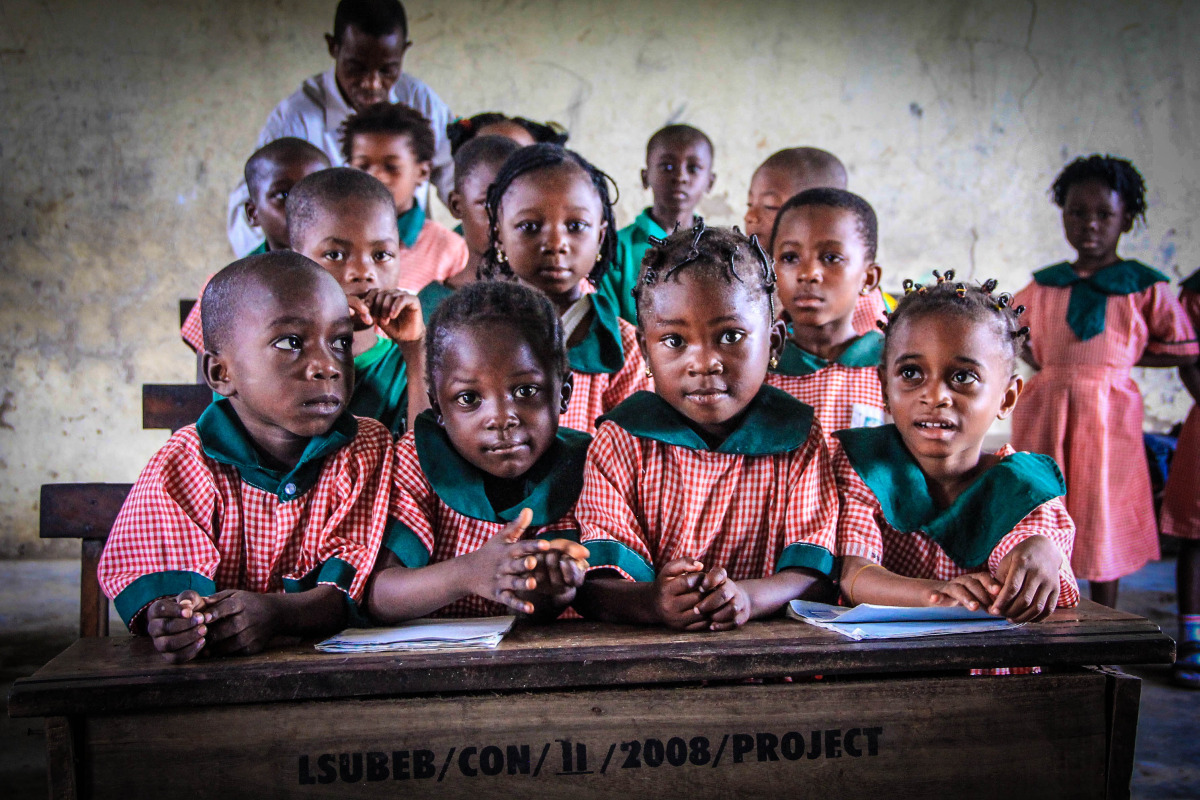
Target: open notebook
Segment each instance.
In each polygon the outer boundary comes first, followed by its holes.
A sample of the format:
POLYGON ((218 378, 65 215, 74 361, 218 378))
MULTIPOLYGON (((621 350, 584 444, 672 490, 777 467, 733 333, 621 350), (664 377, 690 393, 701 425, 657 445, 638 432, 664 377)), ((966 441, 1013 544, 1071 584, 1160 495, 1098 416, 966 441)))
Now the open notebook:
POLYGON ((316 645, 317 651, 329 653, 358 653, 408 651, 429 651, 496 647, 515 622, 515 616, 455 619, 417 619, 386 628, 348 629, 316 645))
POLYGON ((960 606, 938 607, 900 607, 863 604, 850 608, 794 599, 787 608, 788 616, 843 635, 855 640, 920 637, 1001 630, 1019 627, 1016 623, 990 615, 984 610, 972 611, 960 606))

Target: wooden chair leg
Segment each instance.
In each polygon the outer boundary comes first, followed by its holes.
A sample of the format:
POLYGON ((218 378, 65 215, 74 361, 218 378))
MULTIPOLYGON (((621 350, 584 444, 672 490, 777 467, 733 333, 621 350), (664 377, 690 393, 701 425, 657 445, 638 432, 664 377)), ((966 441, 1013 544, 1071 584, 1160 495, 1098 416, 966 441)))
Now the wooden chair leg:
POLYGON ((109 632, 109 615, 108 600, 100 588, 97 575, 97 567, 104 545, 104 541, 93 539, 82 539, 80 586, 80 637, 106 637, 109 632))

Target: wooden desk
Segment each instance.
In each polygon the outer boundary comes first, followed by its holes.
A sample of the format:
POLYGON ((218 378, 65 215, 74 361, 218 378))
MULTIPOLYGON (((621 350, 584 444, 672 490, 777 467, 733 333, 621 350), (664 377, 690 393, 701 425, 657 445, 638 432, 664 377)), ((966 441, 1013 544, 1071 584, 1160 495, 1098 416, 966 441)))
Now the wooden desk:
POLYGON ((307 797, 364 796, 513 797, 683 796, 688 798, 786 796, 879 797, 1121 797, 1128 793, 1141 682, 1116 670, 1081 665, 1170 662, 1174 643, 1149 621, 1086 602, 1080 609, 1059 611, 1046 623, 1008 632, 860 644, 800 623, 783 620, 750 624, 740 631, 702 635, 579 622, 515 629, 496 650, 410 655, 323 655, 302 644, 246 659, 215 660, 174 667, 162 662, 146 639, 81 639, 31 677, 16 682, 9 699, 12 716, 46 716, 53 797, 307 797), (1046 675, 968 678, 965 668, 1038 665, 1046 675))

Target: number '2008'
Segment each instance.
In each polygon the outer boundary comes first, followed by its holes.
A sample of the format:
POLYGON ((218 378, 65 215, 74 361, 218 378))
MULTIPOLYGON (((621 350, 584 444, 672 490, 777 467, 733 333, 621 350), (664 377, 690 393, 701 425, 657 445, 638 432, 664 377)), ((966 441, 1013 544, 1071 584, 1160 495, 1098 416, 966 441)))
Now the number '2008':
POLYGON ((643 741, 636 740, 622 743, 620 748, 626 755, 622 768, 628 769, 639 768, 643 765, 654 768, 661 766, 664 762, 677 767, 689 762, 697 766, 706 765, 710 759, 708 738, 698 735, 687 742, 679 737, 672 737, 664 744, 660 739, 648 738, 643 741))

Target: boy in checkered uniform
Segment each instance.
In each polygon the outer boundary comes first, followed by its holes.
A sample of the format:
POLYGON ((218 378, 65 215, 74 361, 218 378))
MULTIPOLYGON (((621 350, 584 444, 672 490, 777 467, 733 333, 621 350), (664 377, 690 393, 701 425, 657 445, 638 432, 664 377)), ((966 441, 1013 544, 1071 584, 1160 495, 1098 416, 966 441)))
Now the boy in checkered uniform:
POLYGON ((788 200, 777 215, 772 237, 772 249, 778 281, 777 291, 792 330, 776 365, 768 376, 768 383, 813 406, 824 430, 828 433, 853 427, 883 425, 883 402, 878 370, 884 339, 878 329, 859 334, 852 325, 857 300, 877 291, 881 270, 875 259, 878 236, 877 217, 868 202, 845 190, 817 188, 805 191, 788 200))
POLYGON ((1005 447, 993 454, 981 452, 983 438, 993 420, 1007 417, 1015 407, 1024 382, 1015 372, 1016 357, 1027 336, 1008 295, 992 296, 995 280, 976 287, 953 283, 951 271, 934 286, 913 288, 911 280, 888 325, 881 379, 893 425, 836 432, 833 461, 842 501, 837 550, 843 558, 841 589, 846 602, 909 606, 958 605, 1023 622, 1043 620, 1058 606, 1076 606, 1080 594, 1070 565, 1075 528, 1062 500, 1066 485, 1051 458, 1005 447))
POLYGON ((440 304, 431 320, 427 360, 432 408, 419 415, 413 429, 398 441, 389 512, 392 516, 379 565, 370 585, 368 609, 376 619, 392 622, 423 616, 478 617, 515 612, 551 620, 570 604, 583 577, 587 551, 579 545, 574 509, 582 481, 589 435, 559 427, 559 418, 572 392, 562 327, 556 310, 541 292, 515 283, 486 281, 467 285, 440 304))
MULTIPOLYGON (((247 257, 219 271, 205 290, 203 367, 207 383, 223 398, 212 404, 195 424, 177 431, 143 471, 113 527, 98 569, 99 582, 133 632, 148 635, 168 662, 186 662, 200 654, 256 653, 276 635, 325 635, 341 629, 355 613, 383 537, 392 462, 391 435, 381 424, 346 412, 353 377, 351 312, 337 282, 305 257, 285 251, 247 257)), ((389 297, 379 294, 362 300, 383 326, 404 324, 389 312, 389 297)), ((401 316, 420 323, 418 307, 407 306, 401 316)))
POLYGON ((758 242, 730 229, 709 229, 699 220, 695 227, 652 242, 637 286, 638 340, 655 378, 655 393, 639 392, 603 417, 589 454, 577 514, 591 569, 575 605, 585 616, 688 630, 725 630, 780 611, 792 598, 820 595, 833 564, 838 499, 824 436, 811 407, 764 383, 771 354, 782 346, 783 326, 776 322, 773 306, 774 274, 758 242))

